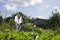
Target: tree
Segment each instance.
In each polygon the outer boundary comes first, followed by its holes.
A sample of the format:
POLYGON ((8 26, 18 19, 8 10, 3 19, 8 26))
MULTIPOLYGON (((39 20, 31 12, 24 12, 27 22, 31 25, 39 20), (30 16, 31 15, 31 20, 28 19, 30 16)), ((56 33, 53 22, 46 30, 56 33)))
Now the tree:
POLYGON ((3 18, 1 14, 1 11, 0 13, 0 26, 2 24, 3 18))
POLYGON ((55 27, 60 26, 60 16, 59 11, 58 13, 56 8, 55 10, 55 14, 52 10, 52 15, 49 20, 49 27, 52 28, 57 28, 55 27))

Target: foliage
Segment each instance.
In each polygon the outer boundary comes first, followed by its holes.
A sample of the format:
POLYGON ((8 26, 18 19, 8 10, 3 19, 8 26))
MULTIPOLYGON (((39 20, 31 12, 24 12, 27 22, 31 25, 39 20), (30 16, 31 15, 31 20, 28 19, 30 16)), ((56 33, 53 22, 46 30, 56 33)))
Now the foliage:
POLYGON ((2 16, 0 16, 0 25, 1 25, 3 20, 2 16))
POLYGON ((54 13, 52 12, 53 15, 49 18, 49 23, 48 21, 49 28, 56 29, 58 27, 60 27, 60 16, 59 12, 54 13))
MULTIPOLYGON (((20 14, 22 17, 23 18, 23 22, 24 22, 23 27, 21 32, 17 32, 15 28, 14 18, 16 14, 13 14, 11 17, 7 17, 7 18, 2 18, 2 16, 0 16, 0 40, 60 40, 60 14, 59 13, 56 13, 54 14, 48 20, 42 20, 45 21, 48 24, 48 27, 49 29, 43 29, 39 27, 37 25, 33 25, 32 23, 35 19, 30 19, 31 18, 23 14, 21 11, 20 14), (53 29, 54 27, 55 31, 50 30, 53 29), (50 28, 52 28, 50 29, 50 28)), ((38 23, 39 24, 39 23, 38 23)))
POLYGON ((50 30, 45 30, 41 28, 40 28, 37 30, 41 33, 35 32, 23 32, 25 31, 19 32, 15 31, 11 31, 8 29, 7 29, 3 32, 0 31, 0 40, 35 40, 37 36, 38 38, 38 40, 60 40, 59 36, 60 37, 59 35, 55 36, 54 33, 54 31, 50 30))

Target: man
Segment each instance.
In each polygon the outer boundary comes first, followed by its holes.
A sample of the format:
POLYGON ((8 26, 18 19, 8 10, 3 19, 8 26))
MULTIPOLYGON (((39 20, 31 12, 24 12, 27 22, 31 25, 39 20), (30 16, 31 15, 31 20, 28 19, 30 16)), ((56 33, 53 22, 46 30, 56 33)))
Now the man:
POLYGON ((19 13, 21 12, 17 12, 15 17, 15 21, 14 19, 16 25, 16 29, 19 31, 21 31, 23 21, 21 15, 19 13))

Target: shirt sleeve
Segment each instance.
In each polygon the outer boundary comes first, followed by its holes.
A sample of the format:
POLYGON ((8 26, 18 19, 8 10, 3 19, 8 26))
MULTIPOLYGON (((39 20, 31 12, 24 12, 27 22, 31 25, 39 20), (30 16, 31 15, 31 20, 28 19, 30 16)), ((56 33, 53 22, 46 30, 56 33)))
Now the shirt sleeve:
POLYGON ((19 21, 19 23, 22 23, 23 22, 22 17, 21 17, 19 21))
POLYGON ((19 18, 21 19, 17 19, 17 17, 16 15, 14 21, 19 24, 23 22, 22 17, 19 18), (19 21, 18 22, 18 20, 19 20, 19 21))
POLYGON ((14 21, 17 22, 17 18, 16 15, 14 21))

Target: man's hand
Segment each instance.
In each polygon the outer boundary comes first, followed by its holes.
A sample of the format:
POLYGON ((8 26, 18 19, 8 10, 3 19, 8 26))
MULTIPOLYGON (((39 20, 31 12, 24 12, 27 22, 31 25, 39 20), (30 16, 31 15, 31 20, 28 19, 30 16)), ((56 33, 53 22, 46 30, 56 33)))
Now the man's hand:
POLYGON ((16 23, 18 27, 20 24, 16 23))

